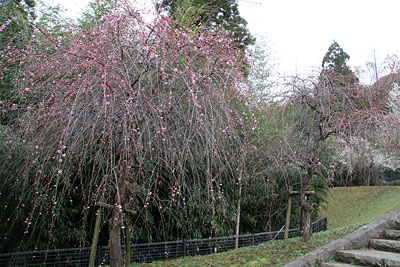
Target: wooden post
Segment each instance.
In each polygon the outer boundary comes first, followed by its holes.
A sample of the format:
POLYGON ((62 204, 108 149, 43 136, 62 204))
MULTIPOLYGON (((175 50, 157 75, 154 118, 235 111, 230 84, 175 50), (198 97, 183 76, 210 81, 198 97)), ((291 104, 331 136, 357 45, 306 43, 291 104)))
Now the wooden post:
POLYGON ((301 233, 303 230, 303 219, 304 215, 303 214, 303 210, 301 206, 300 209, 300 218, 299 229, 301 233))
POLYGON ((239 180, 239 197, 237 205, 237 209, 236 226, 236 230, 235 245, 235 249, 238 249, 239 245, 239 241, 240 227, 240 220, 241 204, 242 186, 241 180, 239 180))
POLYGON ((288 235, 290 224, 291 208, 291 198, 292 198, 290 193, 291 189, 290 187, 289 192, 289 194, 287 207, 286 220, 285 229, 284 238, 284 242, 287 243, 288 241, 288 235))
MULTIPOLYGON (((100 229, 101 217, 101 210, 102 210, 101 206, 98 206, 97 216, 96 217, 95 228, 93 237, 92 241, 90 258, 89 265, 89 267, 94 267, 95 262, 96 258, 96 252, 98 241, 100 229)), ((100 201, 104 201, 104 196, 101 196, 100 201)))
POLYGON ((187 247, 186 240, 183 240, 183 257, 186 257, 187 255, 187 247))
POLYGON ((126 214, 126 229, 125 227, 126 233, 126 238, 125 251, 126 253, 125 258, 126 256, 125 262, 125 266, 128 267, 130 266, 131 250, 131 233, 130 231, 131 221, 128 214, 126 214))

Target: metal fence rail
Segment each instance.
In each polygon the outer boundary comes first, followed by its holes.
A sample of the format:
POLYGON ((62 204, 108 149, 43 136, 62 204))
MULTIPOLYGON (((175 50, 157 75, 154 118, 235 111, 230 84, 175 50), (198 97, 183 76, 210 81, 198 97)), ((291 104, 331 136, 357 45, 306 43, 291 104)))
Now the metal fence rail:
MULTIPOLYGON (((166 260, 189 256, 203 255, 227 251, 235 248, 236 236, 221 237, 174 241, 138 244, 131 245, 131 262, 144 263, 161 260, 166 260)), ((0 266, 24 266, 28 267, 41 266, 68 266, 88 266, 90 255, 90 247, 76 248, 12 253, 6 253, 0 254, 0 266)), ((284 235, 283 231, 268 232, 242 235, 239 236, 239 247, 257 245, 275 239, 283 239, 284 235)), ((110 261, 109 257, 110 253, 109 247, 105 246, 99 246, 97 250, 96 265, 109 265, 110 261)), ((314 233, 327 230, 327 216, 311 224, 314 233)), ((301 235, 300 229, 289 229, 289 237, 296 237, 301 235)))

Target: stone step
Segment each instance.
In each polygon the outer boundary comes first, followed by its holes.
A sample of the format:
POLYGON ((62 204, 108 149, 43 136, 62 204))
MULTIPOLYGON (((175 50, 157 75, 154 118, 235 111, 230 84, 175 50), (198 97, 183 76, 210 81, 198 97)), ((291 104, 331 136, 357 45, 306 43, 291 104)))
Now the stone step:
POLYGON ((400 230, 387 230, 385 231, 384 232, 384 236, 386 239, 399 240, 400 240, 400 230))
POLYGON ((400 266, 400 254, 391 252, 372 250, 338 250, 336 254, 340 261, 348 263, 353 263, 361 265, 370 266, 382 266, 389 267, 400 266))
POLYGON ((344 263, 338 262, 325 262, 320 264, 320 267, 363 267, 359 265, 357 265, 344 263))
POLYGON ((376 250, 387 251, 396 252, 400 252, 400 241, 393 240, 379 239, 371 239, 369 243, 370 247, 376 249, 376 250))
POLYGON ((400 230, 400 220, 396 220, 395 222, 395 226, 394 229, 399 230, 400 230))

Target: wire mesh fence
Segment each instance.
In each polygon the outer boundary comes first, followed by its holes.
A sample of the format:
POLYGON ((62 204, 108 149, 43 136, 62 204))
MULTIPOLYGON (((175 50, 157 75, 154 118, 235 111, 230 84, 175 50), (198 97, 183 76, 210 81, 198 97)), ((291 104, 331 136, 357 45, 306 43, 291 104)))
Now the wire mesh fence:
MULTIPOLYGON (((138 244, 132 244, 131 249, 131 262, 145 263, 162 260, 166 260, 189 256, 203 255, 227 251, 235 248, 236 236, 228 236, 226 237, 221 237, 198 239, 162 242, 138 244)), ((90 247, 84 247, 82 248, 76 248, 25 252, 0 254, 0 266, 24 266, 28 267, 45 266, 53 267, 58 266, 88 266, 90 255, 90 247)), ((284 235, 284 231, 273 231, 260 233, 239 235, 238 246, 241 247, 256 245, 275 239, 283 239, 284 235)), ((110 265, 110 249, 106 246, 98 246, 95 266, 110 265)), ((327 230, 327 216, 311 224, 314 233, 327 230)), ((302 232, 298 229, 289 229, 289 238, 300 236, 302 232)))
POLYGON ((88 266, 90 255, 90 247, 85 247, 83 248, 73 248, 65 249, 49 250, 35 251, 12 253, 6 253, 0 254, 0 266, 88 266))

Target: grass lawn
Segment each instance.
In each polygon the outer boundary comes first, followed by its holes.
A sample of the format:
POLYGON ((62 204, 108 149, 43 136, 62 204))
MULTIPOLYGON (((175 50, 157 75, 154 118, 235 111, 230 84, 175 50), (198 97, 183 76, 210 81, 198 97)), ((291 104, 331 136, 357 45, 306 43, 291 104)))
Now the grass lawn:
POLYGON ((289 239, 289 243, 285 246, 282 240, 269 242, 256 246, 242 248, 223 253, 213 254, 202 256, 182 258, 181 259, 161 262, 155 262, 148 264, 134 264, 131 266, 222 266, 282 266, 291 261, 328 243, 345 236, 361 226, 395 210, 400 209, 400 187, 388 186, 382 187, 357 187, 337 188, 331 189, 328 199, 329 203, 326 208, 321 211, 320 216, 328 216, 328 231, 314 234, 309 243, 302 243, 300 238, 295 238, 289 239))

